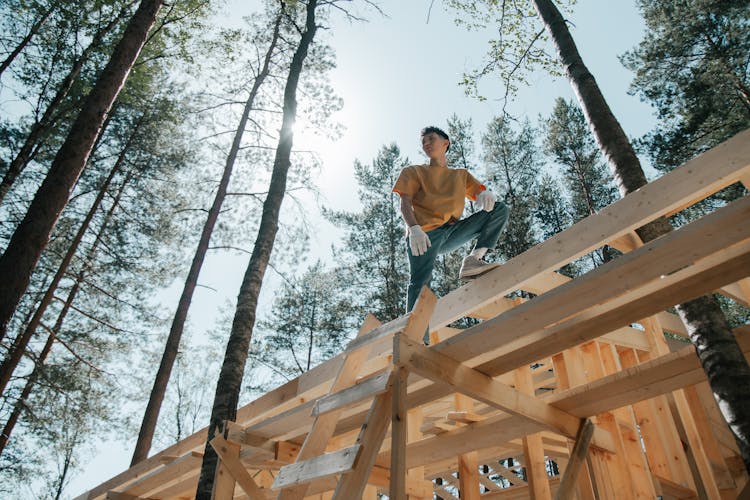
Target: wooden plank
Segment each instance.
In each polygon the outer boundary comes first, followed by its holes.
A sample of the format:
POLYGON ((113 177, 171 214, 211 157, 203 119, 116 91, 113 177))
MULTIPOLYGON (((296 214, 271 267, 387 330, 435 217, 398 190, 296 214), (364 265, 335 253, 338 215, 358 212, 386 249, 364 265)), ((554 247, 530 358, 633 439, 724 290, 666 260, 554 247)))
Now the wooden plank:
POLYGON ((348 388, 336 393, 331 394, 317 400, 313 409, 313 415, 318 416, 336 410, 342 409, 350 405, 355 404, 384 392, 387 390, 390 376, 390 371, 384 371, 372 377, 370 377, 348 388))
MULTIPOLYGON (((708 496, 712 498, 720 498, 721 494, 717 485, 710 461, 707 456, 685 394, 682 390, 679 389, 667 395, 676 417, 675 422, 682 439, 688 446, 687 452, 692 456, 692 462, 697 470, 696 482, 700 480, 708 496)), ((654 347, 652 352, 662 354, 669 353, 669 349, 659 322, 656 318, 647 318, 641 322, 653 340, 654 347)))
POLYGON ((345 352, 348 353, 357 350, 366 345, 389 338, 394 334, 403 330, 410 319, 411 314, 407 314, 380 326, 363 335, 357 337, 348 344, 345 352))
POLYGON ((453 292, 440 300, 436 313, 431 324, 433 329, 446 325, 465 315, 469 311, 481 307, 495 298, 510 293, 538 274, 555 270, 609 241, 629 232, 688 203, 695 202, 735 182, 750 170, 750 131, 744 131, 692 160, 578 223, 505 263, 500 269, 494 270, 453 292))
MULTIPOLYGON (((580 380, 576 380, 579 375, 575 370, 569 370, 569 366, 566 362, 566 356, 571 350, 567 350, 552 356, 552 362, 554 370, 558 380, 558 388, 561 390, 568 390, 574 385, 579 385, 580 380)), ((576 492, 578 500, 592 500, 596 498, 594 480, 592 476, 593 472, 589 466, 588 461, 579 474, 576 484, 576 492)), ((561 464, 565 467, 573 450, 570 441, 567 441, 568 455, 565 460, 565 464, 561 464)))
POLYGON ((302 461, 296 462, 280 469, 279 473, 276 477, 272 489, 277 490, 281 489, 294 485, 303 484, 318 479, 348 472, 352 470, 361 449, 361 445, 355 445, 335 452, 327 453, 302 461))
POLYGON ((437 302, 437 298, 431 290, 424 285, 411 312, 409 320, 404 330, 404 335, 416 341, 421 341, 428 326, 437 302))
POLYGON ((485 418, 477 414, 470 411, 462 410, 464 411, 452 411, 448 413, 446 418, 452 421, 461 423, 468 424, 480 421, 485 418))
MULTIPOLYGON (((522 393, 476 370, 470 368, 432 349, 427 348, 398 334, 394 339, 394 363, 408 367, 412 371, 430 379, 447 385, 459 392, 513 414, 534 421, 559 432, 571 438, 575 437, 580 422, 579 418, 530 396, 522 393)), ((605 434, 600 434, 596 441, 597 446, 610 450, 613 449, 605 434)))
POLYGON ((658 482, 661 489, 661 494, 669 498, 678 499, 697 499, 698 497, 695 491, 691 489, 662 477, 655 476, 655 480, 658 482))
POLYGON ((202 462, 202 454, 195 452, 191 452, 168 464, 160 467, 127 486, 126 490, 121 492, 136 496, 142 496, 147 494, 154 489, 158 487, 163 483, 188 474, 193 469, 200 466, 202 462))
POLYGON ((571 456, 564 473, 558 490, 555 496, 556 500, 564 500, 572 497, 575 489, 579 474, 585 462, 588 449, 594 429, 594 424, 587 418, 582 421, 571 455, 571 456))
MULTIPOLYGON (((647 244, 640 248, 592 271, 580 278, 518 306, 497 318, 483 322, 436 346, 437 350, 447 350, 454 359, 461 361, 484 355, 491 359, 482 370, 487 373, 496 371, 492 367, 504 367, 500 372, 543 358, 565 349, 570 343, 571 338, 558 332, 571 324, 594 320, 590 315, 606 319, 606 325, 597 331, 597 336, 624 324, 612 321, 607 315, 653 304, 659 304, 658 311, 679 302, 680 295, 692 297, 695 292, 684 285, 699 275, 713 274, 714 280, 694 284, 695 289, 715 289, 711 284, 737 280, 731 278, 746 274, 748 249, 744 244, 729 249, 725 247, 748 241, 750 234, 750 196, 647 244), (733 264, 730 272, 722 276, 712 270, 720 269, 729 258, 733 264), (497 356, 493 351, 499 348, 507 354, 497 356), (724 233, 725 238, 713 233, 715 229, 724 233), (714 256, 699 262, 695 260, 705 256, 714 256), (559 319, 573 316, 561 324, 559 319), (539 332, 535 335, 522 335, 527 332, 539 332), (691 252, 684 252, 685 247, 691 248, 691 252)), ((581 329, 577 326, 569 332, 580 342, 591 339, 576 333, 581 329)), ((629 316, 628 323, 639 318, 629 316)))
POLYGON ((393 398, 392 388, 376 397, 366 419, 366 423, 361 430, 356 442, 362 449, 360 458, 352 472, 344 475, 338 483, 334 496, 334 500, 343 500, 359 498, 367 483, 367 479, 371 474, 376 458, 387 431, 393 398))
POLYGON ((216 452, 223 464, 237 483, 248 496, 252 500, 264 500, 266 497, 265 492, 260 489, 239 460, 239 448, 236 444, 229 442, 220 434, 213 438, 210 443, 216 452))
POLYGON ((390 461, 391 478, 389 492, 389 500, 406 500, 406 456, 407 434, 407 409, 406 402, 408 370, 403 367, 398 367, 395 371, 395 375, 393 383, 393 401, 391 413, 391 438, 390 461))
POLYGON ((718 292, 734 300, 745 307, 750 307, 750 279, 745 278, 734 283, 722 287, 718 292))
MULTIPOLYGON (((211 498, 213 500, 232 500, 234 496, 234 492, 236 485, 236 481, 234 476, 231 472, 229 466, 220 459, 216 467, 211 498)), ((240 446, 234 443, 227 443, 226 455, 232 454, 238 459, 240 452, 240 446)))
MULTIPOLYGON (((630 479, 633 492, 635 498, 655 498, 656 494, 647 458, 643 450, 642 440, 632 407, 628 406, 611 410, 614 418, 614 425, 619 433, 623 457, 630 479)), ((612 345, 597 341, 586 344, 580 348, 585 352, 588 349, 597 353, 601 370, 597 377, 619 372, 623 369, 616 348, 612 345)))

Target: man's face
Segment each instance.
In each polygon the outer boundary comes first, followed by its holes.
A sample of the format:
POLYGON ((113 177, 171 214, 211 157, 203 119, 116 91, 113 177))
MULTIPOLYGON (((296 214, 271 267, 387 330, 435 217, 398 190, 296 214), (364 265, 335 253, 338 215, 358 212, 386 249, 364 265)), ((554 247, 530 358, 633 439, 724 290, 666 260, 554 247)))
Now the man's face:
POLYGON ((439 157, 445 154, 450 142, 434 132, 431 132, 422 136, 422 148, 426 155, 432 159, 439 157))

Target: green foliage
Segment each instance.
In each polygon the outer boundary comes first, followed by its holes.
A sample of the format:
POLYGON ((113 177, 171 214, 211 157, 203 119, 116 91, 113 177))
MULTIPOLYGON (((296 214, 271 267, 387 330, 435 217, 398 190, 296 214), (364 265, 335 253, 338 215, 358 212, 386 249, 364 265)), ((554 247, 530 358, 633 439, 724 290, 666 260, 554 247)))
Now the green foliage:
MULTIPOLYGON (((554 50, 548 42, 548 38, 543 26, 538 20, 532 0, 525 0, 510 2, 491 0, 449 0, 445 3, 457 13, 456 23, 472 29, 490 28, 498 32, 499 38, 489 41, 489 46, 483 66, 464 75, 460 84, 464 87, 468 95, 484 100, 478 86, 482 79, 496 74, 504 85, 506 101, 515 95, 520 86, 529 84, 529 77, 540 68, 558 77, 561 73, 560 65, 554 50)), ((563 10, 568 9, 574 4, 575 0, 559 2, 563 10)))
POLYGON ((750 41, 750 10, 746 1, 696 0, 675 2, 667 0, 641 0, 638 4, 647 27, 645 35, 637 48, 627 53, 622 59, 624 65, 637 73, 631 88, 655 107, 659 121, 657 128, 645 136, 642 143, 658 169, 669 170, 750 126, 750 41))
POLYGON ((503 200, 509 208, 509 217, 505 232, 498 246, 499 251, 506 261, 532 247, 538 240, 534 226, 533 213, 535 206, 534 196, 537 181, 542 165, 542 156, 535 141, 536 131, 528 121, 522 124, 519 130, 515 130, 508 121, 502 118, 495 118, 488 126, 482 137, 482 141, 487 177, 495 192, 500 193, 499 199, 503 200))
POLYGON ((293 278, 283 284, 276 294, 272 312, 259 324, 251 346, 250 358, 253 366, 246 390, 254 391, 272 388, 309 370, 321 362, 329 359, 340 352, 351 335, 357 315, 353 315, 349 297, 347 297, 338 272, 325 270, 319 260, 299 278, 293 278), (265 372, 267 377, 261 376, 265 372))
POLYGON ((401 157, 400 149, 394 144, 383 147, 370 165, 354 162, 355 176, 360 187, 358 191, 362 207, 361 211, 355 212, 324 210, 324 215, 335 225, 345 230, 346 234, 343 246, 334 251, 342 281, 346 284, 353 303, 362 310, 373 314, 382 321, 393 319, 403 314, 405 306, 405 296, 408 279, 408 265, 406 257, 405 229, 398 207, 398 199, 391 191, 402 168, 408 164, 407 160, 401 157))

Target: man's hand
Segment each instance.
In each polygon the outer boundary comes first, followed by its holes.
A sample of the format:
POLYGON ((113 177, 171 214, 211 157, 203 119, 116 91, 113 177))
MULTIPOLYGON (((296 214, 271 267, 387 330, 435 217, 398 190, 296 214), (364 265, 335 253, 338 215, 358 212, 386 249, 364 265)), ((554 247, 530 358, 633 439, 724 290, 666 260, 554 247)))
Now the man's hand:
POLYGON ((485 190, 478 194, 476 201, 476 205, 481 209, 489 212, 493 210, 496 200, 496 196, 488 190, 485 190))
POLYGON ((414 256, 420 256, 424 254, 431 245, 429 237, 422 229, 419 225, 414 225, 409 227, 409 242, 411 251, 414 256))

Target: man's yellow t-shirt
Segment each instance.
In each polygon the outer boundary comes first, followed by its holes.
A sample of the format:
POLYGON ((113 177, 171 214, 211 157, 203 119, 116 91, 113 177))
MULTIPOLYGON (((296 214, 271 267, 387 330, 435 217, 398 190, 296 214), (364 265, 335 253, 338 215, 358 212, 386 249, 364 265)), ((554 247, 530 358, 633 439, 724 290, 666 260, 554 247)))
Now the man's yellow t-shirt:
POLYGON ((438 166, 422 165, 413 165, 403 169, 393 188, 393 192, 411 197, 416 220, 425 232, 439 227, 448 222, 455 222, 459 220, 464 210, 464 197, 468 198, 474 201, 477 195, 486 188, 465 169, 457 169, 438 166))

